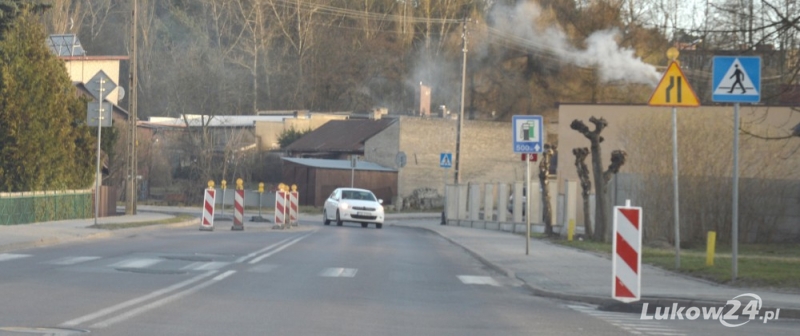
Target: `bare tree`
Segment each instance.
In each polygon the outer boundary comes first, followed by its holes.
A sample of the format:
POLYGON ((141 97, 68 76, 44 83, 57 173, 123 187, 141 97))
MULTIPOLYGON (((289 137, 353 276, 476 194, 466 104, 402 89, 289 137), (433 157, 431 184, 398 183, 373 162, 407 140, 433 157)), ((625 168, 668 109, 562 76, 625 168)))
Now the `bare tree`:
MULTIPOLYGON (((552 224, 553 220, 553 210, 551 206, 551 196, 549 192, 549 183, 551 160, 557 149, 556 145, 545 144, 542 154, 542 159, 539 165, 539 178, 542 191, 542 200, 543 220, 545 224, 545 234, 549 236, 554 235, 552 224)), ((535 191, 528 190, 528 195, 535 191)))
POLYGON ((585 164, 585 160, 589 153, 589 149, 584 147, 585 148, 574 148, 573 153, 575 156, 575 164, 577 171, 577 173, 580 179, 582 190, 584 222, 585 234, 588 238, 593 236, 590 209, 589 196, 591 189, 591 182, 587 165, 585 164))
POLYGON ((571 123, 570 127, 584 135, 591 143, 592 163, 596 194, 595 201, 596 205, 595 210, 595 228, 593 240, 598 241, 604 241, 606 236, 607 218, 606 211, 609 203, 607 192, 607 186, 613 175, 617 173, 622 165, 624 165, 627 155, 624 151, 618 150, 612 152, 611 164, 605 172, 602 169, 602 153, 600 144, 604 139, 600 134, 608 125, 607 121, 603 118, 598 119, 592 116, 589 121, 595 125, 595 129, 592 131, 580 120, 575 120, 571 123))

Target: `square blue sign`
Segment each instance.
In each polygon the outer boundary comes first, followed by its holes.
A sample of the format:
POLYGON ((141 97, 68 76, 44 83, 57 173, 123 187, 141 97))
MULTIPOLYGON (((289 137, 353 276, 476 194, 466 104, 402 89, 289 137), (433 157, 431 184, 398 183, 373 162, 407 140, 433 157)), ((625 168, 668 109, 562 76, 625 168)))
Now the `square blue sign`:
POLYGON ((760 101, 761 83, 761 58, 750 56, 715 56, 713 59, 712 82, 712 101, 717 102, 750 103, 757 103, 760 101))

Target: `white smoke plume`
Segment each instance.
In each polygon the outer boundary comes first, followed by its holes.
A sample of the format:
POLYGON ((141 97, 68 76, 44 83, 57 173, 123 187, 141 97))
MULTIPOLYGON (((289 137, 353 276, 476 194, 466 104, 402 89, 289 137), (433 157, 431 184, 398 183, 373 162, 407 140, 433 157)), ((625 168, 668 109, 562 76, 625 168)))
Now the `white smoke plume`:
POLYGON ((495 5, 489 15, 493 28, 506 38, 513 36, 515 40, 524 39, 527 48, 543 51, 572 64, 584 67, 595 67, 598 71, 600 78, 603 82, 619 81, 644 84, 655 86, 661 77, 654 66, 646 63, 636 56, 634 50, 619 46, 615 38, 620 34, 616 29, 603 30, 592 33, 585 41, 586 48, 581 50, 571 45, 568 41, 567 36, 561 28, 556 26, 550 26, 542 27, 541 19, 541 9, 537 4, 525 1, 512 8, 500 5, 495 5))

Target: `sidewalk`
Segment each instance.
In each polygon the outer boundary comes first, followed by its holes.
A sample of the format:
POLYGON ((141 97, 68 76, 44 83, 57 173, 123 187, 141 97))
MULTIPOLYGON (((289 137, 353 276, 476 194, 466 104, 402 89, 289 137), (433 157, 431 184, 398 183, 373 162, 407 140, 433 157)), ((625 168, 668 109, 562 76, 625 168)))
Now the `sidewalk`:
POLYGON ((642 303, 646 302, 653 306, 670 306, 675 302, 681 306, 720 307, 737 295, 748 293, 759 295, 763 301, 763 310, 781 309, 779 318, 800 318, 800 295, 783 293, 755 288, 740 288, 708 282, 647 265, 642 266, 642 299, 639 303, 626 306, 611 299, 612 277, 611 259, 596 254, 554 244, 536 239, 531 239, 529 249, 530 255, 525 254, 525 236, 511 233, 462 227, 444 226, 435 220, 393 220, 391 224, 400 227, 422 228, 437 233, 454 244, 459 245, 484 263, 499 272, 522 281, 536 295, 615 307, 634 312, 640 312, 642 303))
MULTIPOLYGON (((129 233, 133 230, 146 230, 158 227, 165 227, 165 225, 151 226, 114 231, 103 229, 88 228, 95 223, 94 218, 78 219, 15 225, 0 225, 0 253, 16 250, 94 239, 109 237, 121 233, 129 233)), ((173 218, 173 215, 151 212, 140 211, 135 215, 128 215, 105 217, 98 218, 97 224, 118 224, 156 221, 173 218)), ((197 225, 198 220, 169 224, 170 227, 197 225)))
MULTIPOLYGON (((611 260, 603 256, 535 239, 530 240, 530 254, 525 256, 525 236, 497 231, 440 225, 440 213, 395 213, 386 215, 385 225, 429 230, 436 233, 456 245, 460 246, 488 266, 503 274, 521 281, 536 295, 568 300, 620 307, 619 303, 611 298, 611 260)), ((800 318, 800 295, 783 293, 757 288, 739 288, 707 282, 643 264, 642 271, 642 299, 639 303, 621 307, 639 313, 643 302, 653 305, 668 306, 675 302, 682 306, 720 307, 735 296, 746 293, 758 294, 763 300, 763 310, 781 309, 780 318, 800 318)), ((19 225, 0 226, 0 253, 22 249, 112 236, 116 234, 129 234, 134 231, 198 225, 199 219, 167 225, 158 225, 112 231, 88 227, 94 224, 94 218, 19 225)), ((174 217, 171 213, 200 214, 200 208, 150 207, 142 206, 136 215, 98 218, 98 223, 130 223, 161 220, 174 217)), ((314 222, 320 220, 320 215, 299 214, 300 220, 314 222)), ((247 211, 245 219, 258 213, 247 211)))

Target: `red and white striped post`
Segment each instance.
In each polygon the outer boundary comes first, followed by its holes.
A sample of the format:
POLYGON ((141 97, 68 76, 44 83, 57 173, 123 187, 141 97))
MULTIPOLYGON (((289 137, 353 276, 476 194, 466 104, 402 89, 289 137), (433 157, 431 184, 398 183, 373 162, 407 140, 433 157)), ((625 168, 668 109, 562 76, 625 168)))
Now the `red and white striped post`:
POLYGON ((299 193, 296 191, 297 187, 296 185, 292 185, 292 191, 288 193, 289 195, 289 217, 290 217, 289 221, 291 225, 298 226, 298 207, 299 193))
POLYGON ((234 219, 233 223, 232 230, 244 230, 243 222, 244 202, 244 194, 243 181, 240 177, 236 182, 236 188, 234 196, 234 219))
POLYGON ((281 188, 276 192, 275 215, 275 222, 274 220, 275 225, 281 226, 281 228, 285 228, 286 210, 285 201, 286 203, 286 193, 281 188))
POLYGON ((641 292, 641 271, 642 207, 630 207, 630 200, 626 200, 626 206, 614 206, 613 222, 614 228, 613 237, 612 282, 612 299, 628 303, 640 300, 641 292))
POLYGON ((215 204, 215 195, 214 182, 209 180, 208 187, 204 193, 204 201, 203 212, 201 220, 200 231, 213 231, 214 210, 215 204))

